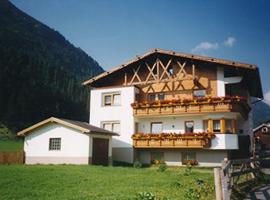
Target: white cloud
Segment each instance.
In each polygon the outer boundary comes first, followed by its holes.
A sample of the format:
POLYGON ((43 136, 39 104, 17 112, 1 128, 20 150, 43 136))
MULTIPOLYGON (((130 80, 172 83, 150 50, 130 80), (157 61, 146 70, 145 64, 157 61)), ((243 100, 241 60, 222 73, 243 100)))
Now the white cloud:
POLYGON ((270 105, 270 90, 264 94, 264 101, 268 104, 270 105))
POLYGON ((234 43, 235 45, 236 39, 237 38, 232 37, 228 37, 224 42, 224 46, 227 47, 233 47, 234 43))
POLYGON ((204 51, 210 50, 214 50, 218 49, 218 45, 219 47, 218 43, 202 42, 201 43, 197 45, 193 48, 191 50, 192 53, 196 53, 197 52, 203 54, 204 54, 204 51))

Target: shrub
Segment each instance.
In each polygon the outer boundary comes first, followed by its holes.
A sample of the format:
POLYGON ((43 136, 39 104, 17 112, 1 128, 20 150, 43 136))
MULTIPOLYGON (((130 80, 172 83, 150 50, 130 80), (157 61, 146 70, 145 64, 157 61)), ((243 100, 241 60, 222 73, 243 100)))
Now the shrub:
POLYGON ((214 191, 214 187, 209 184, 208 183, 208 182, 201 179, 196 179, 194 184, 193 187, 191 187, 185 190, 185 195, 184 193, 185 199, 192 200, 204 199, 208 199, 210 193, 214 191))
POLYGON ((141 168, 142 167, 142 163, 138 160, 136 160, 133 165, 134 168, 141 168))
POLYGON ((163 172, 167 170, 167 166, 165 162, 164 162, 160 164, 157 170, 159 172, 163 172))
POLYGON ((136 198, 134 199, 139 200, 169 200, 169 198, 165 197, 161 198, 157 198, 153 193, 149 192, 142 192, 138 193, 136 198))
POLYGON ((150 192, 141 192, 137 194, 136 200, 157 200, 156 196, 152 193, 150 192))
POLYGON ((189 176, 191 174, 192 170, 192 165, 188 164, 187 166, 186 164, 186 167, 184 171, 184 175, 187 176, 189 176))

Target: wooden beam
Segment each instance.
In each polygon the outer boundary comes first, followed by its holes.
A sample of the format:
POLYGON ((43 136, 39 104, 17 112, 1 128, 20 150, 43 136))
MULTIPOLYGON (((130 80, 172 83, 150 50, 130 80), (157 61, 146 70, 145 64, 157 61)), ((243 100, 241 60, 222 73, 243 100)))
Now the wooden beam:
POLYGON ((124 81, 124 85, 127 85, 127 73, 125 73, 124 81))
POLYGON ((129 84, 129 85, 133 83, 134 79, 137 77, 138 80, 141 84, 142 82, 138 74, 138 72, 140 69, 141 65, 140 64, 136 70, 133 68, 132 69, 134 73, 134 74, 129 84))
POLYGON ((172 61, 172 59, 170 59, 165 67, 161 61, 160 60, 160 64, 163 69, 163 72, 160 77, 159 80, 162 80, 163 76, 166 74, 169 79, 171 78, 171 77, 168 71, 167 70, 170 65, 172 61))
POLYGON ((208 119, 208 132, 213 133, 213 120, 212 119, 208 119))
POLYGON ((232 122, 232 131, 235 135, 237 132, 237 123, 236 119, 233 119, 232 122))
POLYGON ((222 134, 223 132, 223 135, 226 131, 225 125, 226 127, 225 123, 225 119, 223 117, 220 121, 220 130, 222 134))
POLYGON ((149 80, 151 75, 154 79, 155 80, 157 80, 157 78, 155 74, 153 72, 154 68, 156 67, 157 63, 155 62, 152 67, 149 66, 147 62, 145 62, 145 64, 149 71, 149 73, 145 81, 145 85, 149 80))
POLYGON ((195 78, 195 66, 196 65, 192 64, 192 74, 194 80, 195 78))

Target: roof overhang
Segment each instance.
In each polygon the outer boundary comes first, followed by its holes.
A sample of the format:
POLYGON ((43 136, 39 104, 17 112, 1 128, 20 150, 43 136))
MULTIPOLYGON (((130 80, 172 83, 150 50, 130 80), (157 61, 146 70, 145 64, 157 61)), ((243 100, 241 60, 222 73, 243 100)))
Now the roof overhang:
MULTIPOLYGON (((55 117, 51 117, 47 119, 46 119, 31 126, 22 130, 17 133, 17 136, 25 136, 29 134, 34 130, 50 123, 57 123, 62 125, 79 131, 83 133, 90 133, 92 132, 91 128, 86 128, 79 125, 76 124, 78 123, 72 123, 72 120, 68 120, 56 118, 55 117)), ((107 131, 103 129, 96 127, 97 128, 101 130, 102 131, 96 131, 98 130, 93 131, 93 133, 97 133, 106 134, 117 136, 119 134, 109 131, 107 131)))
POLYGON ((83 82, 82 84, 85 85, 89 85, 94 82, 108 75, 117 71, 146 57, 155 53, 158 53, 168 55, 176 56, 178 57, 191 59, 199 61, 203 61, 213 63, 221 64, 230 66, 235 67, 247 69, 256 71, 257 70, 257 66, 252 64, 243 63, 234 61, 209 57, 196 55, 183 53, 167 50, 157 49, 153 49, 146 53, 131 60, 124 64, 115 67, 108 71, 102 73, 90 79, 83 82))

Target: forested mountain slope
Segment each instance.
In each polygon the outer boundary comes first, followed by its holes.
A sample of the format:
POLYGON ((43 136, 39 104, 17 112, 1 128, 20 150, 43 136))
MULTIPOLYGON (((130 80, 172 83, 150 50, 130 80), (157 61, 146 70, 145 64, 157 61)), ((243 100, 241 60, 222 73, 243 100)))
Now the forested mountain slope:
POLYGON ((87 106, 88 92, 81 84, 82 81, 104 71, 97 62, 80 49, 75 47, 59 33, 24 13, 18 9, 8 1, 4 0, 0 0, 0 122, 6 125, 13 130, 16 131, 27 126, 50 116, 88 121, 88 110, 87 106))

